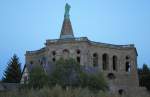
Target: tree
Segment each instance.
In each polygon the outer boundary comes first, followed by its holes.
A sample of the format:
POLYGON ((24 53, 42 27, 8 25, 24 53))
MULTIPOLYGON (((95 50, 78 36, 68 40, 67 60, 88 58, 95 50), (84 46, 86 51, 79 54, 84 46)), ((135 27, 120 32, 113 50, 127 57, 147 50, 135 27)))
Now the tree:
POLYGON ((55 85, 58 84, 63 87, 64 87, 64 88, 68 86, 75 87, 79 86, 80 82, 79 83, 80 79, 80 75, 79 75, 81 71, 80 65, 73 59, 72 58, 64 60, 63 58, 60 58, 56 63, 54 70, 51 75, 50 78, 51 85, 55 85))
POLYGON ((138 69, 139 77, 140 86, 145 86, 150 92, 150 68, 146 65, 148 64, 144 64, 142 68, 138 69))
POLYGON ((81 76, 81 87, 85 88, 86 87, 95 92, 95 91, 99 90, 103 90, 104 91, 108 89, 107 83, 106 82, 104 78, 102 73, 100 72, 94 73, 96 74, 92 73, 88 73, 88 74, 83 72, 81 76))
POLYGON ((2 82, 13 83, 19 83, 21 78, 21 65, 19 61, 19 59, 15 53, 12 58, 11 58, 5 71, 4 70, 4 74, 2 78, 2 82))
POLYGON ((49 81, 49 77, 48 76, 45 72, 42 66, 40 65, 38 65, 33 68, 32 69, 29 74, 29 81, 28 86, 31 88, 38 89, 43 88, 43 87, 48 85, 49 81))
POLYGON ((51 85, 55 86, 57 84, 63 87, 63 88, 68 87, 78 87, 89 88, 89 89, 94 91, 99 90, 106 90, 107 88, 107 84, 104 78, 101 73, 98 72, 93 74, 94 73, 87 72, 89 73, 85 72, 84 71, 81 65, 73 59, 72 58, 70 59, 65 60, 61 58, 60 60, 56 61, 56 66, 53 72, 50 77, 50 81, 51 85))

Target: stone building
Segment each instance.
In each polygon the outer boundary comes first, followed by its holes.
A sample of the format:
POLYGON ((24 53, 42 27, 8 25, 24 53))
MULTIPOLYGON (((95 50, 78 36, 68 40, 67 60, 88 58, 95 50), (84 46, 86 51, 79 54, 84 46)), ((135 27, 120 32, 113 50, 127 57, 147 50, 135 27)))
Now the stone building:
POLYGON ((137 56, 138 56, 136 48, 133 44, 125 45, 120 45, 108 44, 99 42, 95 42, 90 40, 86 37, 78 37, 80 38, 75 37, 73 31, 71 23, 69 16, 69 12, 70 6, 66 3, 64 19, 59 39, 54 39, 46 40, 45 46, 42 48, 38 50, 34 51, 27 51, 25 55, 25 64, 24 71, 22 76, 21 83, 24 83, 28 78, 28 72, 31 66, 35 66, 37 64, 43 65, 44 68, 48 71, 50 71, 46 69, 51 69, 50 66, 52 64, 61 57, 65 58, 69 58, 69 57, 73 58, 82 65, 87 66, 96 67, 103 73, 106 78, 108 82, 111 93, 118 94, 128 94, 137 95, 135 94, 142 91, 143 95, 144 93, 144 88, 140 87, 139 88, 139 83, 137 71, 137 56))

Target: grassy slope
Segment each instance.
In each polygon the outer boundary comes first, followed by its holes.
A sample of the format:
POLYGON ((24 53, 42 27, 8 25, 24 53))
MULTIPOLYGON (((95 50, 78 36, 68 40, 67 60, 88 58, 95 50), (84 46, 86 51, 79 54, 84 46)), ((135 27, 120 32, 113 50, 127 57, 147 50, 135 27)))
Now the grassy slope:
POLYGON ((5 92, 1 93, 3 92, 0 93, 0 97, 110 97, 107 95, 109 94, 102 91, 100 91, 96 93, 94 93, 89 90, 85 88, 86 89, 77 88, 73 89, 67 88, 69 89, 65 90, 58 86, 55 87, 51 89, 46 87, 42 88, 44 89, 36 90, 32 90, 34 89, 26 90, 28 89, 21 90, 18 92, 5 92))

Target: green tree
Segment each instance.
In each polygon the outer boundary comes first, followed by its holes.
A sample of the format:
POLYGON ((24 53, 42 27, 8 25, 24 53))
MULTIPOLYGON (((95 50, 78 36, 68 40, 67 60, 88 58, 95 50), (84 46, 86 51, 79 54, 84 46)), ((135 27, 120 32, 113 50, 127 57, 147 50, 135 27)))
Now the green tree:
POLYGON ((7 67, 5 71, 4 70, 4 74, 2 78, 2 82, 13 83, 19 83, 21 78, 21 65, 19 61, 19 57, 18 59, 17 55, 14 54, 10 61, 9 62, 7 67))
POLYGON ((150 69, 147 64, 144 64, 142 68, 138 69, 139 77, 140 86, 145 86, 150 92, 150 69))
POLYGON ((53 72, 50 77, 50 82, 52 86, 55 86, 57 84, 63 87, 78 87, 89 88, 91 90, 106 90, 107 88, 107 84, 102 74, 103 73, 97 73, 91 74, 93 73, 88 73, 84 72, 82 66, 79 64, 73 59, 69 59, 65 60, 62 58, 56 62, 56 66, 53 72))
POLYGON ((79 83, 80 79, 80 75, 81 69, 79 64, 73 59, 72 58, 65 60, 62 58, 61 58, 56 62, 54 70, 51 75, 50 78, 51 85, 53 86, 57 84, 58 84, 63 87, 69 86, 74 87, 79 86, 80 82, 79 83))
POLYGON ((40 65, 38 65, 33 68, 32 69, 29 74, 29 80, 28 87, 31 88, 38 89, 43 88, 43 87, 48 85, 49 81, 49 77, 48 76, 45 72, 42 66, 40 65))
POLYGON ((84 89, 86 87, 93 91, 102 90, 104 91, 108 89, 108 87, 105 79, 104 78, 103 74, 100 72, 96 72, 98 73, 92 73, 86 74, 88 73, 82 73, 81 76, 81 85, 84 89))

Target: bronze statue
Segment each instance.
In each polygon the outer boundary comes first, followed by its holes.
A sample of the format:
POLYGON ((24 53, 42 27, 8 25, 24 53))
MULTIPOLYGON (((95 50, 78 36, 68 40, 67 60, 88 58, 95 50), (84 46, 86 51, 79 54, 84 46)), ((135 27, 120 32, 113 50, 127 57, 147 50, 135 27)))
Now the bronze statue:
POLYGON ((71 6, 67 3, 66 2, 65 11, 65 15, 64 16, 65 18, 69 18, 69 13, 71 6))

